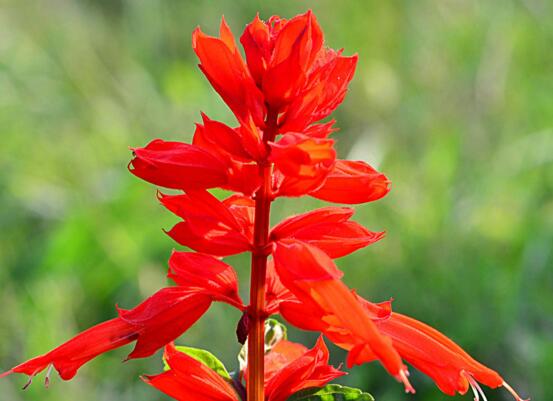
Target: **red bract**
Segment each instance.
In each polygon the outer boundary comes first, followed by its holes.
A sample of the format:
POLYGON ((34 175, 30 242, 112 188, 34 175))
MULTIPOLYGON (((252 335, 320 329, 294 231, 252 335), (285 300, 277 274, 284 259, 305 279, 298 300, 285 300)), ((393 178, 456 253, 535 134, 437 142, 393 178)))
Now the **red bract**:
POLYGON ((319 387, 344 374, 328 364, 329 354, 321 336, 312 350, 283 339, 275 345, 268 335, 269 352, 265 345, 265 319, 278 312, 290 323, 302 329, 317 331, 348 352, 347 362, 349 366, 377 360, 412 393, 404 360, 431 377, 444 393, 452 395, 473 389, 477 401, 482 393, 478 383, 493 387, 505 386, 518 401, 522 400, 499 374, 476 361, 450 339, 417 320, 392 312, 390 302, 376 304, 365 300, 341 282, 343 274, 333 261, 379 240, 384 236, 350 220, 354 210, 342 207, 327 207, 290 217, 270 229, 270 204, 279 196, 296 197, 306 195, 331 202, 355 204, 378 200, 390 192, 389 178, 362 161, 337 160, 333 139, 327 138, 335 131, 334 120, 320 123, 343 101, 357 64, 357 56, 348 56, 325 46, 322 31, 311 11, 288 20, 275 16, 264 22, 257 15, 241 36, 246 58, 245 62, 227 25, 222 19, 219 37, 206 36, 198 27, 193 34, 193 46, 205 76, 237 117, 236 128, 203 116, 195 130, 193 144, 155 140, 143 148, 136 148, 129 167, 133 174, 156 185, 182 191, 173 195, 159 194, 160 203, 183 220, 167 232, 175 241, 200 253, 174 251, 169 261, 169 276, 178 286, 162 289, 132 310, 119 310, 119 317, 90 328, 52 351, 13 368, 4 374, 23 373, 32 377, 49 366, 55 367, 63 379, 70 379, 83 364, 102 353, 135 341, 136 345, 129 358, 147 357, 164 346, 169 369, 161 375, 144 377, 146 382, 177 400, 194 401, 285 401, 302 389, 319 387), (244 312, 236 330, 240 342, 247 340, 247 369, 231 381, 173 346, 171 342, 187 330, 215 301, 222 301, 244 312), (246 306, 239 296, 237 275, 233 268, 218 258, 244 252, 251 252, 250 299, 246 306), (237 192, 222 201, 206 190, 216 188, 237 192), (245 389, 241 374, 246 375, 245 389))

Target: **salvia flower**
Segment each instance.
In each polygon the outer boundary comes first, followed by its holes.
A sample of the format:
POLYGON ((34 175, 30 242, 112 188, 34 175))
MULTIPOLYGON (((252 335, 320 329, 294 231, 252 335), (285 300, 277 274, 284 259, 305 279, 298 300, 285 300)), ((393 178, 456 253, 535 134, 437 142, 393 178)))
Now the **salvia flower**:
POLYGON ((55 368, 63 379, 70 380, 82 365, 103 353, 134 342, 128 359, 146 357, 165 347, 166 372, 144 377, 145 382, 175 399, 190 401, 251 401, 285 401, 297 392, 320 387, 345 373, 329 364, 329 352, 321 335, 312 350, 283 338, 267 340, 264 326, 269 315, 278 315, 300 329, 316 331, 348 352, 346 363, 351 366, 377 361, 410 392, 414 392, 406 363, 428 375, 446 395, 465 394, 471 387, 477 400, 485 397, 480 384, 493 388, 505 387, 517 401, 521 399, 497 372, 477 361, 444 334, 419 321, 391 310, 391 301, 373 304, 342 283, 343 273, 333 261, 383 239, 384 233, 371 231, 351 219, 355 211, 348 207, 331 206, 292 216, 270 228, 270 206, 277 197, 311 196, 326 201, 350 205, 376 201, 390 192, 390 179, 365 162, 338 159, 335 148, 334 121, 323 121, 343 102, 358 59, 327 47, 316 17, 310 12, 288 19, 272 16, 266 22, 257 15, 240 36, 244 58, 228 25, 223 18, 218 36, 209 36, 197 28, 191 38, 201 71, 237 118, 233 127, 202 114, 191 144, 156 139, 142 148, 134 148, 129 170, 139 178, 177 193, 158 193, 159 202, 177 217, 176 224, 166 232, 173 240, 192 251, 173 251, 170 258, 168 276, 176 285, 162 289, 132 309, 118 309, 118 315, 85 331, 51 351, 14 367, 1 376, 19 372, 32 378, 43 370, 55 368), (247 342, 239 368, 231 375, 213 355, 199 349, 191 353, 172 344, 215 303, 223 302, 243 313, 236 330, 240 342, 247 342), (249 251, 252 259, 249 303, 245 305, 240 296, 236 271, 220 258, 249 251), (233 194, 221 200, 214 188, 230 190, 233 194))

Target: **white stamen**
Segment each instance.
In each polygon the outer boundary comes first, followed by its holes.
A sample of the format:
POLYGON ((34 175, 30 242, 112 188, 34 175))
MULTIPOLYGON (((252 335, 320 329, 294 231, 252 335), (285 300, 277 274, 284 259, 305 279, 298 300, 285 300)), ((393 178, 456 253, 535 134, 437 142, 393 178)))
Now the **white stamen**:
POLYGON ((476 380, 469 374, 471 373, 464 372, 467 379, 472 389, 475 394, 475 401, 479 401, 479 397, 476 393, 477 390, 478 394, 482 396, 483 401, 488 401, 485 394, 480 386, 476 380))
POLYGON ((45 387, 48 388, 50 384, 50 378, 53 366, 53 364, 50 364, 48 367, 48 369, 45 378, 45 387))
POLYGON ((524 399, 518 395, 518 394, 509 384, 504 381, 502 384, 503 388, 504 387, 512 394, 516 401, 530 401, 530 398, 524 399))

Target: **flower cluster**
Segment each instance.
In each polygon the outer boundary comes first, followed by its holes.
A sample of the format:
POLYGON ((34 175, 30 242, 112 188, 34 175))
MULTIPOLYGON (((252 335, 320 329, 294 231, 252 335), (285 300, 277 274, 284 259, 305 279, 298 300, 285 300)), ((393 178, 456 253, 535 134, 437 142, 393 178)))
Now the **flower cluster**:
POLYGON ((410 392, 414 392, 405 361, 429 376, 446 395, 465 394, 471 386, 477 400, 483 395, 479 382, 492 388, 505 386, 518 401, 522 400, 498 373, 478 362, 443 334, 419 321, 391 310, 391 302, 373 303, 361 297, 341 281, 343 275, 334 260, 380 240, 384 233, 371 231, 351 219, 355 211, 348 207, 330 206, 290 217, 270 229, 269 218, 271 202, 278 197, 308 196, 339 204, 361 204, 385 197, 391 187, 388 178, 363 161, 338 160, 333 144, 334 121, 321 122, 343 101, 358 59, 325 46, 321 29, 311 11, 288 20, 273 15, 267 22, 257 17, 247 25, 240 39, 245 55, 244 59, 227 24, 222 20, 218 37, 208 36, 198 29, 193 34, 193 47, 200 61, 200 69, 237 118, 237 127, 231 127, 202 114, 202 124, 197 124, 192 144, 156 139, 143 148, 134 148, 129 170, 136 176, 158 186, 181 191, 177 194, 158 193, 159 202, 181 220, 166 234, 195 252, 174 251, 170 258, 168 276, 176 285, 162 289, 131 310, 118 309, 118 317, 86 330, 54 350, 19 365, 4 374, 23 373, 32 377, 52 365, 64 380, 71 379, 83 364, 104 352, 135 342, 128 359, 147 357, 165 346, 166 372, 143 378, 147 383, 178 400, 244 400, 284 401, 305 388, 320 387, 344 373, 328 364, 329 354, 321 335, 313 349, 282 339, 268 351, 265 347, 265 319, 276 314, 298 328, 319 332, 334 344, 348 351, 347 366, 377 361, 410 392), (231 378, 172 344, 218 300, 244 312, 238 331, 247 341, 247 361, 238 377, 231 378), (249 304, 245 304, 239 296, 237 274, 221 257, 250 251, 252 263, 249 304), (216 187, 234 192, 222 201, 207 190, 216 187))

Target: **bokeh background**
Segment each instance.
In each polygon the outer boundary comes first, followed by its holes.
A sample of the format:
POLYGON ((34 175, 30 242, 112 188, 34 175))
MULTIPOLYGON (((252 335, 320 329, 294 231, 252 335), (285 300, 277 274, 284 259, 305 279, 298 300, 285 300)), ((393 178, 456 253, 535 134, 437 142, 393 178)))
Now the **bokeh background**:
MULTIPOLYGON (((93 324, 114 316, 114 303, 129 308, 165 284, 166 260, 175 244, 161 231, 177 221, 155 201, 155 188, 131 176, 125 168, 130 158, 129 146, 142 146, 154 137, 189 141, 200 112, 233 124, 232 116, 201 74, 191 47, 191 31, 198 25, 213 35, 223 13, 236 35, 258 10, 263 18, 277 13, 287 18, 313 7, 330 46, 360 53, 359 66, 346 101, 334 115, 341 130, 336 136, 341 157, 368 160, 393 180, 393 191, 382 201, 358 207, 357 219, 372 229, 389 232, 383 241, 338 261, 347 282, 373 301, 395 297, 394 308, 440 328, 481 360, 497 369, 521 392, 541 401, 553 399, 553 254, 553 3, 546 0, 322 1, 283 1, 4 0, 0 4, 0 368, 6 369, 27 358, 46 351, 93 324)), ((160 356, 121 364, 130 347, 107 354, 86 365, 72 382, 62 383, 57 377, 47 391, 39 381, 22 393, 25 377, 15 376, 0 380, 0 400, 81 401, 155 401, 168 399, 139 381, 138 374, 159 372, 160 356)), ((208 348, 233 369, 238 346, 232 333, 239 314, 224 305, 215 305, 197 325, 180 339, 180 343, 208 348)), ((372 392, 379 401, 448 399, 423 375, 412 373, 418 393, 410 397, 376 364, 356 368, 340 382, 372 392)), ((317 200, 278 200, 274 219, 320 205, 317 200)), ((247 294, 248 258, 230 257, 244 281, 242 291, 247 294)), ((315 334, 291 330, 291 339, 313 345, 315 334)), ((489 400, 510 400, 506 391, 487 391, 489 400)), ((344 353, 333 348, 334 362, 344 361, 344 353)))

